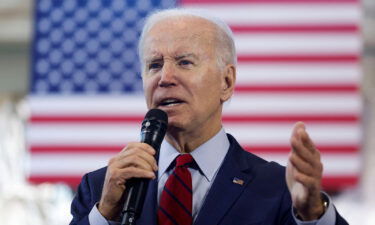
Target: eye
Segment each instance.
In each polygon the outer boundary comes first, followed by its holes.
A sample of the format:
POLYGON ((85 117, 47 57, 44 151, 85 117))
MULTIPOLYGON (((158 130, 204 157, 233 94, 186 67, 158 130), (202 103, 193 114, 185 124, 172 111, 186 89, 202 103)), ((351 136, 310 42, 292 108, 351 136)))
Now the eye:
POLYGON ((179 65, 184 66, 193 65, 193 62, 189 60, 180 60, 178 63, 179 65))
POLYGON ((152 62, 154 63, 150 63, 148 66, 148 69, 151 70, 155 70, 159 69, 164 65, 160 62, 152 62))

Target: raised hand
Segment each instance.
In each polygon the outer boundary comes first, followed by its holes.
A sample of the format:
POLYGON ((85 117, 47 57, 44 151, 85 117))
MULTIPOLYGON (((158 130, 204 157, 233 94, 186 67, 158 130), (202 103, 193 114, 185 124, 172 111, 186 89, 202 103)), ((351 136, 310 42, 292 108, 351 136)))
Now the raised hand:
POLYGON ((288 163, 286 173, 286 181, 292 198, 293 206, 297 211, 298 215, 305 221, 318 219, 324 212, 323 202, 321 198, 321 183, 323 168, 321 161, 320 153, 314 145, 307 132, 305 126, 301 121, 295 124, 290 141, 292 149, 289 155, 288 163))

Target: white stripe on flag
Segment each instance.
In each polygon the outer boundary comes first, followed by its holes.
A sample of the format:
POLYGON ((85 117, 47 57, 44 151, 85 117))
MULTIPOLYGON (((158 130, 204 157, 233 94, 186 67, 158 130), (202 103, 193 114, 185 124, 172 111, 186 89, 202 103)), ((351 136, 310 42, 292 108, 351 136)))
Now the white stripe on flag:
MULTIPOLYGON (((342 113, 352 115, 352 114, 359 115, 361 108, 361 102, 359 93, 305 93, 301 94, 272 92, 268 93, 235 93, 231 100, 224 105, 224 113, 232 115, 294 115, 298 114, 303 115, 326 115, 324 114, 333 115, 342 113)), ((30 98, 31 112, 33 116, 52 116, 56 115, 71 116, 77 116, 82 115, 87 116, 91 115, 112 116, 123 116, 136 115, 142 117, 147 112, 144 97, 119 97, 115 98, 109 97, 105 98, 97 97, 35 97, 30 98)))
MULTIPOLYGON (((77 153, 45 153, 41 154, 33 154, 31 157, 31 173, 34 176, 75 176, 80 176, 84 173, 92 171, 107 165, 108 160, 115 154, 113 153, 109 154, 101 153, 89 153, 85 154, 77 153)), ((338 176, 341 175, 358 175, 360 171, 360 159, 358 154, 342 153, 338 154, 326 154, 322 155, 322 160, 324 164, 324 175, 338 176)), ((260 154, 260 156, 265 158, 266 160, 278 162, 282 165, 286 165, 288 154, 260 154)))
POLYGON ((72 115, 76 116, 83 115, 125 115, 144 115, 147 111, 147 109, 144 96, 137 95, 117 96, 101 96, 98 95, 94 96, 29 96, 28 102, 31 110, 32 115, 72 115))
POLYGON ((272 33, 268 34, 250 33, 237 33, 235 36, 235 41, 237 52, 237 54, 268 55, 268 54, 277 55, 300 54, 316 54, 320 55, 329 54, 351 54, 353 53, 360 54, 361 48, 361 40, 357 34, 334 34, 306 33, 300 34, 296 33, 292 34, 279 34, 272 33))
MULTIPOLYGON (((261 123, 254 123, 230 124, 225 123, 224 126, 226 131, 231 134, 243 145, 272 145, 279 146, 277 145, 287 146, 289 145, 289 141, 294 123, 271 123, 267 124, 261 123)), ((361 131, 357 123, 342 123, 338 124, 332 123, 310 123, 305 125, 314 143, 321 145, 336 145, 340 142, 340 145, 358 145, 361 135, 361 131)))
POLYGON ((250 115, 286 115, 290 114, 295 115, 297 114, 302 115, 326 115, 324 114, 332 115, 344 113, 347 114, 359 114, 361 109, 360 96, 355 93, 310 93, 297 94, 283 93, 250 93, 252 94, 235 93, 232 99, 224 106, 224 113, 232 115, 241 115, 245 114, 250 115))
POLYGON ((246 85, 246 84, 257 85, 267 84, 268 85, 273 84, 278 85, 289 84, 287 85, 300 84, 304 85, 309 84, 323 84, 327 85, 332 84, 336 85, 343 84, 359 84, 361 77, 361 70, 358 63, 323 64, 319 63, 299 64, 295 64, 287 63, 289 64, 277 63, 267 64, 267 67, 263 64, 253 64, 239 63, 237 69, 237 84, 246 85))
MULTIPOLYGON (((29 140, 29 145, 54 145, 69 144, 92 145, 98 144, 109 145, 116 145, 139 140, 140 128, 140 124, 132 123, 98 124, 92 123, 88 124, 72 123, 50 123, 46 124, 30 124, 27 133, 29 140)), ((294 122, 286 123, 279 123, 275 122, 269 123, 258 123, 245 122, 241 123, 224 123, 224 127, 227 132, 233 134, 240 143, 244 145, 260 144, 277 145, 288 145, 294 122)), ((360 138, 360 129, 357 123, 327 123, 310 123, 306 124, 308 131, 315 142, 320 144, 329 145, 337 145, 338 142, 341 145, 358 145, 360 138)))
POLYGON ((108 161, 115 153, 107 154, 103 153, 99 154, 98 153, 94 154, 90 153, 83 154, 79 153, 55 153, 51 154, 45 153, 47 154, 31 154, 31 160, 30 171, 33 176, 47 175, 52 176, 75 176, 81 176, 85 173, 98 169, 107 165, 108 161))
POLYGON ((246 25, 255 24, 259 25, 266 24, 280 25, 291 24, 334 24, 359 23, 361 17, 359 4, 352 4, 334 3, 330 4, 325 4, 188 4, 184 5, 184 8, 188 8, 212 16, 218 17, 232 25, 246 25))
POLYGON ((29 145, 50 145, 73 144, 87 144, 91 145, 102 144, 119 145, 132 141, 139 141, 140 135, 141 124, 115 123, 117 124, 89 124, 71 123, 57 124, 49 123, 47 124, 34 124, 30 125, 27 131, 28 141, 29 145))
MULTIPOLYGON (((355 175, 359 175, 361 167, 361 159, 357 153, 340 153, 336 154, 322 154, 322 162, 324 166, 323 171, 324 176, 331 176, 348 175, 346 176, 355 175)), ((279 163, 285 166, 287 165, 288 154, 270 154, 264 153, 266 154, 259 154, 259 156, 269 161, 274 161, 279 163)))

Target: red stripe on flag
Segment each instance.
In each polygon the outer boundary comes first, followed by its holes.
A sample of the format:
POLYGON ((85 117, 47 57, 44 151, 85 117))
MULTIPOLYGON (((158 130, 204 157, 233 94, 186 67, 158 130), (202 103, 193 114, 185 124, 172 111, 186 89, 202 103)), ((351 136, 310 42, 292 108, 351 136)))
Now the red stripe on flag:
POLYGON ((47 183, 65 183, 73 187, 74 187, 78 186, 80 182, 82 177, 80 176, 42 176, 32 175, 32 176, 28 178, 29 182, 37 184, 49 182, 47 183))
POLYGON ((83 146, 77 145, 46 145, 40 146, 36 145, 32 145, 29 149, 31 153, 52 153, 50 154, 57 153, 116 153, 121 151, 125 146, 125 144, 123 145, 101 145, 103 146, 97 145, 87 145, 83 146))
POLYGON ((351 85, 269 85, 265 86, 257 85, 236 85, 235 87, 235 91, 242 92, 268 92, 266 93, 273 92, 337 92, 357 92, 359 91, 359 87, 357 85, 353 84, 351 85))
POLYGON ((181 0, 181 4, 183 5, 194 4, 228 4, 249 3, 265 4, 270 3, 281 3, 286 4, 290 3, 297 4, 318 4, 347 3, 359 3, 359 0, 181 0))
POLYGON ((347 55, 341 54, 339 55, 263 55, 265 56, 259 55, 238 55, 238 62, 253 63, 276 63, 274 62, 283 63, 317 63, 315 62, 322 63, 353 63, 353 62, 357 63, 359 60, 359 55, 347 55))
MULTIPOLYGON (((266 154, 279 153, 281 154, 290 152, 291 148, 290 146, 269 146, 251 145, 249 145, 243 146, 244 149, 254 154, 266 154)), ((315 146, 319 149, 320 152, 325 153, 336 153, 340 154, 349 153, 357 153, 359 150, 359 146, 353 146, 345 145, 341 146, 337 145, 333 146, 327 146, 317 145, 319 146, 315 146)))
MULTIPOLYGON (((30 152, 34 154, 39 154, 70 153, 75 153, 79 154, 84 153, 89 153, 93 154, 98 153, 113 153, 115 154, 121 151, 126 145, 126 144, 122 145, 104 145, 100 146, 96 145, 86 145, 82 146, 78 145, 45 145, 41 146, 35 145, 30 146, 30 152)), ((261 154, 284 153, 289 153, 291 146, 278 146, 254 145, 246 145, 242 147, 245 149, 245 150, 255 154, 261 154)), ((341 154, 346 153, 354 153, 358 152, 360 146, 354 145, 356 146, 344 145, 342 146, 338 145, 332 146, 328 146, 318 145, 317 148, 323 153, 337 153, 341 154)))
MULTIPOLYGON (((339 115, 336 114, 332 115, 271 115, 267 116, 257 115, 223 115, 223 121, 226 122, 231 123, 256 122, 268 123, 273 122, 291 122, 295 121, 316 122, 357 122, 359 119, 358 115, 339 115)), ((60 116, 32 116, 29 122, 32 123, 93 123, 135 123, 140 124, 143 119, 141 116, 137 117, 117 116, 111 117, 113 116, 60 116)))
POLYGON ((263 116, 241 115, 223 115, 223 122, 233 123, 240 122, 238 123, 249 122, 274 123, 275 122, 292 122, 296 121, 315 122, 357 122, 359 119, 358 115, 281 115, 263 116))
POLYGON ((358 25, 354 24, 333 24, 331 25, 270 25, 266 26, 264 25, 260 26, 254 25, 230 25, 231 28, 234 33, 292 33, 296 32, 300 33, 324 33, 328 32, 341 33, 355 33, 359 31, 358 25))
POLYGON ((322 182, 322 186, 325 191, 331 191, 344 190, 353 187, 358 184, 359 180, 359 174, 358 176, 352 175, 348 175, 346 176, 324 176, 322 182))
POLYGON ((35 116, 35 115, 30 118, 29 122, 34 123, 122 123, 139 123, 139 124, 143 121, 144 117, 140 116, 119 116, 115 115, 99 116, 84 115, 80 116, 68 116, 64 115, 44 116, 35 116))
MULTIPOLYGON (((358 182, 360 177, 356 176, 352 175, 353 176, 347 175, 349 176, 327 176, 323 177, 322 185, 325 191, 333 191, 340 190, 351 187, 355 186, 358 182)), ((59 183, 63 182, 73 187, 77 187, 80 182, 82 176, 41 176, 34 175, 29 178, 30 183, 36 183, 36 184, 48 182, 51 183, 59 183)))

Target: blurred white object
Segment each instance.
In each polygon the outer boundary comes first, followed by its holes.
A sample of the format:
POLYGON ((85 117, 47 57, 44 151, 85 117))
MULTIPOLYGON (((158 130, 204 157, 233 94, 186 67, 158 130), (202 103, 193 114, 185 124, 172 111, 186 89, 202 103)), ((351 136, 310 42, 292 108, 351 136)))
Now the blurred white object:
MULTIPOLYGON (((20 224, 27 225, 59 225, 68 224, 71 219, 69 212, 71 200, 73 196, 71 191, 67 186, 62 184, 56 185, 49 184, 35 185, 28 184, 26 179, 27 163, 28 154, 25 146, 24 129, 24 123, 22 118, 15 108, 15 105, 8 99, 3 102, 0 101, 0 216, 2 225, 16 225, 20 224)), ((25 114, 24 110, 21 114, 25 114)))
POLYGON ((375 225, 375 203, 367 201, 363 199, 363 192, 362 194, 359 188, 355 190, 348 190, 340 194, 340 195, 333 199, 333 201, 340 214, 344 216, 344 217, 350 225, 375 225))
POLYGON ((0 101, 0 169, 0 190, 7 184, 25 184, 25 169, 26 153, 24 135, 24 127, 20 119, 15 115, 13 105, 9 100, 5 100, 1 105, 0 101))

